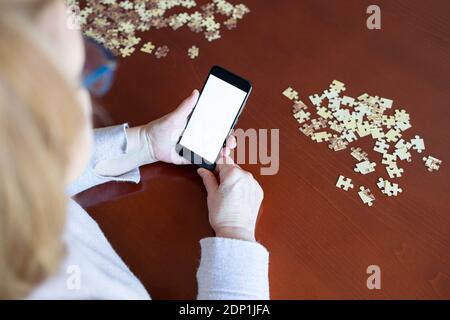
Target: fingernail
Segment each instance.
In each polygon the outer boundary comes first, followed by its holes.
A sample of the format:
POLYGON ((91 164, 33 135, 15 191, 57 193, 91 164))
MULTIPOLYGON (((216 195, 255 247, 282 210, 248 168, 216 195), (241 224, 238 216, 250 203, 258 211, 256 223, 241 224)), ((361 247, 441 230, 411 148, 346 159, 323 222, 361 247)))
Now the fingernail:
POLYGON ((197 172, 201 177, 203 174, 203 170, 204 169, 200 168, 198 170, 197 168, 197 172))

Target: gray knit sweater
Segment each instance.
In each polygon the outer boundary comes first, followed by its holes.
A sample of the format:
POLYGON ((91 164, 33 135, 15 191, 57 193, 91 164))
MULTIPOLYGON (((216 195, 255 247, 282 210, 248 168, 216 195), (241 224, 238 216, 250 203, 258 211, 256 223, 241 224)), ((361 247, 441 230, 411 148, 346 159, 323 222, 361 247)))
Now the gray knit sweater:
MULTIPOLYGON (((75 201, 71 200, 68 206, 67 221, 63 238, 68 252, 60 266, 59 272, 36 288, 28 298, 33 299, 150 299, 150 295, 113 249, 97 224, 75 201)), ((200 241, 201 259, 197 274, 198 288, 198 299, 269 299, 268 266, 268 251, 258 243, 222 238, 205 238, 200 241)), ((139 169, 114 177, 107 177, 96 174, 93 169, 98 162, 115 157, 125 152, 127 141, 125 125, 95 130, 95 147, 90 164, 83 174, 68 190, 70 196, 97 185, 110 181, 124 181, 138 183, 140 179, 139 169)))

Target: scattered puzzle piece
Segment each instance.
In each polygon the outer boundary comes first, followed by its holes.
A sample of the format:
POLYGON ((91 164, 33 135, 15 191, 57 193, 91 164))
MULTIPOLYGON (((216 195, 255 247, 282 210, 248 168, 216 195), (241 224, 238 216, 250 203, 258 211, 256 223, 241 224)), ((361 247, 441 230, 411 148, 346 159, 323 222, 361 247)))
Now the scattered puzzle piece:
POLYGON ((361 149, 360 147, 356 148, 352 147, 351 150, 351 154, 356 160, 360 161, 364 160, 368 161, 368 154, 361 149))
POLYGON ((152 44, 152 42, 148 42, 144 44, 140 50, 141 51, 146 53, 151 54, 155 48, 155 45, 152 44))
POLYGON ((156 50, 155 55, 158 59, 166 57, 170 50, 166 45, 165 45, 158 47, 156 50))
POLYGON ((411 154, 409 151, 410 147, 411 149, 411 144, 403 139, 401 139, 396 143, 395 148, 394 155, 395 155, 401 160, 406 160, 409 162, 413 161, 412 160, 411 158, 411 154))
POLYGON ((312 119, 311 122, 315 130, 317 130, 322 129, 327 127, 327 121, 324 119, 320 117, 316 119, 312 119))
POLYGON ((389 149, 389 144, 386 144, 386 143, 384 139, 378 139, 375 144, 374 148, 374 152, 375 151, 379 153, 383 154, 387 153, 388 147, 389 149))
POLYGON ((298 92, 293 89, 290 87, 289 87, 283 91, 283 95, 289 99, 292 100, 297 100, 298 98, 298 92))
POLYGON ((297 112, 301 110, 307 110, 308 108, 301 100, 297 100, 294 104, 293 107, 293 111, 294 113, 297 112))
POLYGON ((429 169, 427 170, 431 172, 435 171, 438 171, 442 162, 442 161, 438 159, 431 156, 427 156, 429 157, 423 157, 423 161, 425 162, 425 166, 429 169))
POLYGON ((388 196, 396 196, 403 191, 400 187, 399 189, 399 185, 395 183, 393 183, 380 177, 378 180, 377 186, 378 186, 382 193, 388 196))
POLYGON ((387 142, 396 142, 401 136, 400 132, 394 129, 390 129, 385 135, 387 142))
POLYGON ((347 191, 354 188, 354 186, 351 182, 353 181, 349 178, 347 178, 341 175, 340 175, 336 184, 336 188, 337 187, 346 191, 347 191))
POLYGON ((358 172, 364 175, 372 172, 375 171, 376 162, 371 162, 367 160, 361 162, 356 164, 356 166, 354 170, 356 172, 358 172))
POLYGON ((397 178, 401 177, 404 171, 402 168, 398 168, 396 164, 394 165, 393 165, 386 167, 386 169, 390 178, 397 178))
POLYGON ((320 107, 319 109, 318 107, 317 113, 319 116, 325 119, 328 119, 332 117, 332 113, 326 108, 324 107, 320 107))
POLYGON ((311 96, 309 96, 309 98, 312 104, 317 107, 320 107, 323 99, 322 97, 317 95, 316 93, 315 95, 311 96))
POLYGON ((343 138, 336 135, 335 135, 328 141, 330 141, 329 148, 335 151, 339 151, 347 148, 348 142, 343 139, 343 138))
POLYGON ((414 139, 411 139, 411 141, 412 149, 416 150, 419 154, 420 153, 424 150, 425 150, 425 146, 424 141, 420 136, 416 135, 414 139))
POLYGON ((310 119, 310 112, 305 112, 304 110, 300 110, 293 115, 296 120, 301 124, 310 119))
POLYGON ((194 59, 198 57, 199 55, 199 48, 195 46, 193 46, 188 49, 188 56, 192 59, 194 59))
POLYGON ((396 161, 397 157, 396 154, 392 154, 387 153, 383 154, 382 164, 383 164, 389 167, 390 166, 392 166, 396 165, 396 161))
POLYGON ((370 189, 366 188, 363 186, 361 186, 359 191, 358 194, 363 202, 363 203, 369 205, 367 206, 372 206, 374 201, 375 201, 375 198, 371 192, 370 189))
POLYGON ((312 124, 304 124, 303 127, 299 128, 300 131, 305 135, 311 137, 314 132, 314 128, 312 124))
POLYGON ((321 142, 328 141, 332 136, 332 135, 324 131, 320 132, 313 133, 311 139, 319 143, 321 142))

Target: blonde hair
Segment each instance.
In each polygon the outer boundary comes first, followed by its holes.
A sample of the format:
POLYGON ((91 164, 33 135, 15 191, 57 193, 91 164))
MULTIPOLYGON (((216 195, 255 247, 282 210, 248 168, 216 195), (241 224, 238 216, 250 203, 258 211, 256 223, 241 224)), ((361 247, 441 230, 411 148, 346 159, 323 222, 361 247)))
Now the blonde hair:
POLYGON ((25 297, 37 285, 57 270, 64 251, 61 237, 65 219, 66 204, 65 185, 65 175, 74 143, 81 127, 82 111, 70 86, 68 81, 55 65, 49 53, 51 44, 38 32, 35 16, 42 6, 48 4, 49 0, 0 0, 0 298, 16 298, 25 297))

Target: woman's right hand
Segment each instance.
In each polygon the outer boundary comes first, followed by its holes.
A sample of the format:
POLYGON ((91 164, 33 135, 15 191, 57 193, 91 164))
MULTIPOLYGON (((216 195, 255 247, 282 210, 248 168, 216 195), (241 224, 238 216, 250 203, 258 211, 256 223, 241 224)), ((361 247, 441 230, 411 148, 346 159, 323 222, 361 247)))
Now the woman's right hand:
POLYGON ((260 206, 263 198, 263 191, 258 182, 253 178, 252 174, 242 169, 227 155, 223 154, 216 168, 218 175, 218 180, 212 171, 202 168, 197 170, 202 179, 208 194, 207 200, 209 213, 209 220, 212 227, 218 237, 231 238, 251 241, 255 241, 255 228, 260 206))

